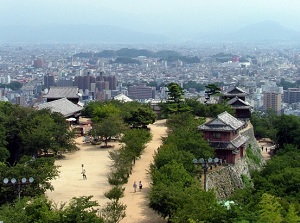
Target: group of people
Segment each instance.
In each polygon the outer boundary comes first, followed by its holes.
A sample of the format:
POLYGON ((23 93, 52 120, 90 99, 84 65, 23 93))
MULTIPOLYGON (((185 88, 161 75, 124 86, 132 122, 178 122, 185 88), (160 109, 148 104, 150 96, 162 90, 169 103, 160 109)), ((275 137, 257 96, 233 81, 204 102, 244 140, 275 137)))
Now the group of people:
MULTIPOLYGON (((137 189, 137 185, 136 180, 133 185, 134 191, 135 193, 137 189)), ((142 189, 142 183, 143 182, 139 181, 139 191, 143 190, 142 189)))
MULTIPOLYGON (((137 185, 136 180, 133 185, 134 191, 135 193, 137 190, 137 186, 140 186, 139 187, 139 191, 141 191, 143 186, 141 181, 140 180, 138 185, 137 185)), ((86 172, 85 168, 84 170, 84 166, 82 163, 82 172, 81 173, 83 177, 83 179, 87 179, 86 172)))

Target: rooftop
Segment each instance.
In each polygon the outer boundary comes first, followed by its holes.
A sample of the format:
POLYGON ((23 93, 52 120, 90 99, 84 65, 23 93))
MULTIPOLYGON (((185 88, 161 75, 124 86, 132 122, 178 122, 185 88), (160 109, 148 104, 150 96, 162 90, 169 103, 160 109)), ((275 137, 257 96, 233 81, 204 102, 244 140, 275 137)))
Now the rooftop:
POLYGON ((217 116, 217 117, 208 122, 204 124, 199 126, 198 129, 200 130, 221 131, 235 131, 242 127, 245 123, 244 122, 239 120, 231 115, 227 112, 225 111, 217 116))
POLYGON ((53 112, 57 112, 61 113, 64 117, 68 117, 71 116, 76 113, 80 112, 83 108, 84 107, 75 104, 65 98, 63 98, 49 102, 37 105, 36 107, 38 110, 45 109, 50 109, 52 113, 53 112))
POLYGON ((44 95, 45 98, 64 98, 62 97, 69 98, 79 98, 78 92, 78 88, 76 87, 51 87, 48 93, 49 94, 44 95))

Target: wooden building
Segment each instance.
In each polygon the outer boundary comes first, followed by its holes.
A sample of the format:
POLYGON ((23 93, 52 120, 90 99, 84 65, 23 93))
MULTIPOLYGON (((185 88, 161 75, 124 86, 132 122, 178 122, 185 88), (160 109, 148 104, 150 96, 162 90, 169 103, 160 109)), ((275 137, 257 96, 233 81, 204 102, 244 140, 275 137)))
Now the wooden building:
POLYGON ((230 105, 235 112, 235 117, 239 119, 250 119, 251 115, 251 105, 237 97, 235 97, 228 101, 227 104, 230 105))
POLYGON ((44 109, 50 109, 51 112, 57 112, 62 114, 65 118, 69 118, 72 117, 78 119, 81 113, 81 110, 83 110, 83 107, 77 104, 75 104, 70 101, 66 98, 63 98, 56 100, 45 103, 39 104, 38 105, 34 107, 39 110, 44 109))
POLYGON ((242 159, 245 153, 245 144, 249 137, 244 136, 239 133, 240 130, 246 127, 246 123, 234 117, 227 112, 223 112, 213 119, 204 124, 199 126, 198 129, 203 132, 205 138, 209 143, 212 148, 215 149, 216 157, 225 161, 231 164, 235 164, 237 160, 242 159))
POLYGON ((66 98, 73 103, 76 104, 79 102, 79 94, 78 96, 79 91, 77 87, 50 87, 48 94, 44 95, 44 99, 45 97, 48 103, 49 102, 57 100, 62 98, 66 98))
POLYGON ((235 112, 235 117, 241 119, 250 119, 251 115, 251 106, 245 101, 245 97, 249 94, 246 92, 238 87, 232 87, 227 90, 227 91, 223 93, 223 100, 226 100, 228 105, 230 105, 235 112))
POLYGON ((224 100, 229 99, 229 100, 233 98, 237 97, 244 101, 245 101, 245 97, 249 94, 247 92, 242 89, 238 87, 235 86, 233 87, 228 88, 224 93, 223 91, 223 98, 224 100))

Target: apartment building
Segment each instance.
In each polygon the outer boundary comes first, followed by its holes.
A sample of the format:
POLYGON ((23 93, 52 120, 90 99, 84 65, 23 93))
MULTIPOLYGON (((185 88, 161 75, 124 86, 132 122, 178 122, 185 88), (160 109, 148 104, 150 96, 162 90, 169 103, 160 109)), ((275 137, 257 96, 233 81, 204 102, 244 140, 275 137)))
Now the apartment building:
POLYGON ((276 113, 274 114, 280 115, 281 113, 282 101, 282 97, 281 93, 273 92, 266 92, 262 95, 264 95, 263 100, 263 110, 265 111, 272 110, 276 113))

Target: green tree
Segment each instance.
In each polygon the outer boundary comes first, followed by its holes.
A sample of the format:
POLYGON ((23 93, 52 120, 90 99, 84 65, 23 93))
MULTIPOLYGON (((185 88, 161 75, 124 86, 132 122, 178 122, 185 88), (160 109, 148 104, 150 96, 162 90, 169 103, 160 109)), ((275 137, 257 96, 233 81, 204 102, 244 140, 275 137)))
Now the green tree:
POLYGON ((157 117, 153 110, 152 110, 148 107, 142 107, 144 108, 139 108, 136 110, 130 112, 130 116, 125 119, 125 122, 135 128, 138 127, 146 128, 147 125, 152 124, 154 123, 157 117))
POLYGON ((278 118, 275 124, 275 128, 277 129, 276 141, 281 149, 282 147, 283 149, 284 144, 292 144, 299 145, 300 143, 300 118, 296 116, 292 115, 283 115, 279 118, 278 118))
POLYGON ((101 214, 105 220, 105 223, 117 223, 121 221, 126 215, 125 211, 127 206, 115 200, 114 200, 110 202, 102 209, 101 214))
POLYGON ((109 190, 110 191, 104 193, 105 197, 106 197, 111 200, 115 200, 117 201, 124 196, 124 192, 125 188, 119 186, 115 186, 113 187, 109 190))
POLYGON ((71 223, 75 222, 78 223, 91 223, 89 222, 98 223, 104 223, 103 219, 98 216, 97 215, 99 211, 99 204, 95 201, 91 201, 92 196, 84 196, 82 197, 76 198, 74 197, 70 202, 68 206, 63 210, 61 214, 62 218, 60 222, 67 223, 71 223))
POLYGON ((47 222, 51 223, 59 222, 59 217, 58 213, 53 212, 51 208, 52 203, 43 196, 32 199, 26 198, 16 202, 12 204, 5 204, 0 207, 0 218, 3 222, 8 223, 22 222, 23 223, 32 223, 30 222, 40 223, 47 222))
POLYGON ((210 84, 204 87, 208 90, 205 91, 207 98, 205 99, 209 100, 212 95, 219 94, 221 91, 220 87, 218 85, 214 84, 210 84))
POLYGON ((148 130, 142 129, 130 129, 125 132, 120 141, 121 142, 125 144, 126 151, 131 155, 134 162, 135 164, 135 159, 140 157, 146 146, 146 143, 150 141, 152 139, 152 135, 148 130))
POLYGON ((179 164, 175 162, 170 163, 165 165, 158 170, 151 171, 151 176, 153 184, 152 188, 149 194, 149 198, 150 202, 149 206, 163 217, 172 218, 173 214, 183 205, 184 199, 184 192, 183 188, 188 187, 194 182, 194 178, 186 171, 182 164, 179 164))
POLYGON ((93 115, 92 120, 96 123, 98 123, 111 116, 116 117, 120 116, 120 111, 114 104, 107 102, 109 103, 104 103, 99 106, 95 106, 95 107, 93 110, 93 115))
POLYGON ((94 137, 99 137, 104 141, 106 148, 108 145, 108 143, 111 138, 112 137, 117 136, 123 132, 125 128, 125 126, 122 120, 117 116, 108 116, 107 118, 103 119, 99 122, 94 124, 93 128, 92 128, 88 134, 94 137))
POLYGON ((184 94, 184 90, 178 84, 174 83, 170 83, 167 87, 168 87, 168 101, 165 103, 163 103, 161 104, 163 113, 166 115, 174 113, 186 112, 191 111, 191 109, 185 102, 184 97, 183 99, 184 94))
POLYGON ((175 161, 175 162, 182 163, 185 169, 190 173, 196 172, 195 171, 195 166, 191 161, 196 157, 188 151, 180 150, 175 146, 171 144, 166 144, 162 146, 161 146, 154 156, 154 164, 152 164, 152 168, 156 168, 159 169, 165 165, 175 161))
POLYGON ((231 222, 226 220, 230 219, 229 213, 224 206, 221 205, 218 201, 213 191, 206 192, 200 189, 199 186, 194 185, 193 187, 184 188, 184 194, 185 202, 183 202, 182 207, 178 209, 178 210, 174 215, 171 222, 178 223, 186 223, 188 219, 192 219, 198 222, 231 222))
MULTIPOLYGON (((47 190, 53 190, 53 186, 51 185, 50 181, 58 176, 59 171, 58 170, 58 166, 54 165, 54 158, 42 158, 32 159, 32 157, 23 156, 17 164, 13 166, 5 165, 0 165, 0 172, 5 173, 5 177, 10 178, 15 178, 20 180, 23 176, 27 178, 32 177, 34 178, 34 182, 29 184, 23 185, 21 192, 21 196, 27 196, 31 197, 43 194, 47 190)), ((15 187, 8 186, 2 185, 1 189, 0 200, 2 202, 11 202, 18 197, 18 192, 15 187)))
POLYGON ((179 103, 183 98, 184 92, 183 88, 181 88, 178 84, 174 83, 171 83, 167 85, 168 88, 169 100, 176 102, 174 103, 179 103))
POLYGON ((291 223, 299 223, 300 221, 300 217, 297 212, 294 204, 290 204, 289 207, 288 211, 284 219, 286 221, 284 222, 291 223))
POLYGON ((262 198, 258 205, 259 207, 259 218, 258 222, 265 223, 281 223, 283 220, 283 218, 281 214, 282 208, 279 202, 278 203, 278 198, 269 194, 265 193, 262 196, 262 198))

